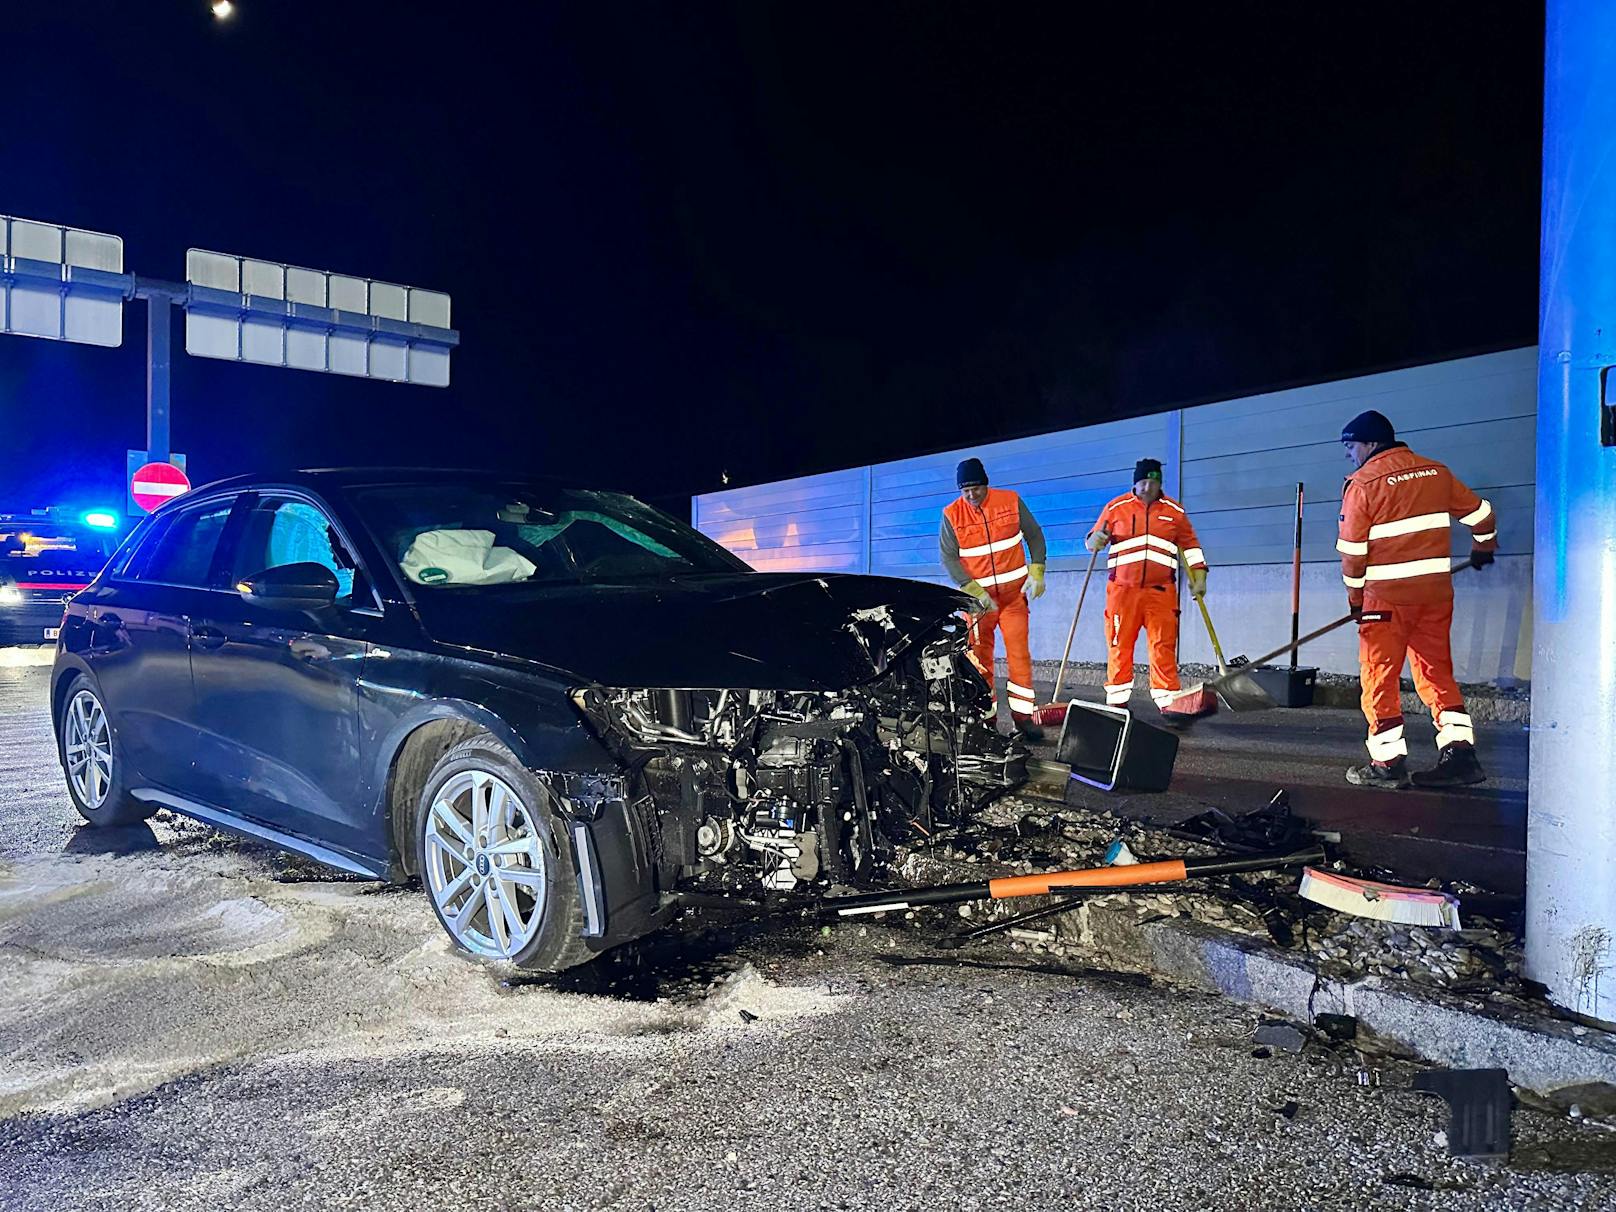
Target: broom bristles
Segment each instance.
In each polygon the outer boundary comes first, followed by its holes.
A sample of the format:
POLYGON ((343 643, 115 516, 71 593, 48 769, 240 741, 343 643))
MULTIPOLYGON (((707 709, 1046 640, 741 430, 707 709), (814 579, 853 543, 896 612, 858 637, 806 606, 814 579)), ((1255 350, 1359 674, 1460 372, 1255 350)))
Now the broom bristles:
POLYGON ((1303 872, 1300 889, 1301 897, 1337 911, 1366 918, 1414 926, 1460 929, 1459 902, 1452 896, 1427 889, 1406 887, 1350 878, 1308 867, 1303 872))
POLYGON ((1040 726, 1050 726, 1064 723, 1069 707, 1068 702, 1061 701, 1043 705, 1035 708, 1032 714, 1033 722, 1040 726))

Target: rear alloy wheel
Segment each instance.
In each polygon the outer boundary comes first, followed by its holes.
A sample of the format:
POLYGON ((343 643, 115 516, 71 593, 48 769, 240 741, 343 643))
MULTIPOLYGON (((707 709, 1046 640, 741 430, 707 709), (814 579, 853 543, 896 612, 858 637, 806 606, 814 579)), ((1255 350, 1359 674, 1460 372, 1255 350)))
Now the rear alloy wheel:
POLYGON ((579 936, 582 918, 570 843, 550 805, 549 793, 497 742, 481 736, 454 747, 441 759, 429 780, 419 808, 418 837, 423 885, 440 920, 457 945, 476 956, 555 971, 593 957, 579 936))
POLYGON ((60 755, 71 798, 79 814, 94 826, 120 826, 136 823, 152 815, 156 808, 131 798, 126 789, 115 736, 104 706, 86 677, 79 675, 67 689, 58 729, 60 755))

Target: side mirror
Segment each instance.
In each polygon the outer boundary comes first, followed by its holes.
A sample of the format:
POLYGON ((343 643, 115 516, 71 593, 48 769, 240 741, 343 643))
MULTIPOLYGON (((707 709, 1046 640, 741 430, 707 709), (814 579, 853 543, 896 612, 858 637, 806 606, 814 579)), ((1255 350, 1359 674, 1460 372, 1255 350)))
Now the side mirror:
POLYGON ((242 598, 250 604, 264 608, 294 611, 317 611, 332 607, 338 595, 339 587, 335 574, 324 565, 313 562, 299 562, 266 569, 237 583, 236 588, 242 598))

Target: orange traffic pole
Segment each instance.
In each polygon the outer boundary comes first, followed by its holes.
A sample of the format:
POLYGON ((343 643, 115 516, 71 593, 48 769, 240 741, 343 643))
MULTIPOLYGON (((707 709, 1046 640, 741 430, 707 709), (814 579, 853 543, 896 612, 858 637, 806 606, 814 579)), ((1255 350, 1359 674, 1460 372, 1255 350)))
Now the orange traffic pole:
POLYGON ((934 886, 909 890, 827 898, 823 903, 843 917, 923 906, 1044 895, 1077 888, 1120 888, 1182 881, 1188 878, 1298 866, 1325 861, 1322 848, 1315 846, 1302 850, 1201 858, 1155 860, 1141 863, 991 879, 984 881, 934 886))

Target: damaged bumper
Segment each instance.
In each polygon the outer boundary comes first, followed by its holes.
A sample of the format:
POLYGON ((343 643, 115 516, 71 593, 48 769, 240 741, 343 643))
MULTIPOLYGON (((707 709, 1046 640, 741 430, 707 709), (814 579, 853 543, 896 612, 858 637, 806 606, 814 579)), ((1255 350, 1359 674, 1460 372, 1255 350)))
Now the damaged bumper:
POLYGON ((572 833, 590 935, 620 941, 665 920, 681 890, 756 895, 838 886, 867 886, 883 875, 899 844, 959 821, 1027 780, 1027 755, 1019 742, 982 722, 991 694, 965 658, 965 624, 951 616, 920 643, 872 613, 849 624, 867 638, 878 675, 846 690, 793 690, 581 687, 570 693, 574 705, 619 764, 617 772, 547 775, 572 833))

